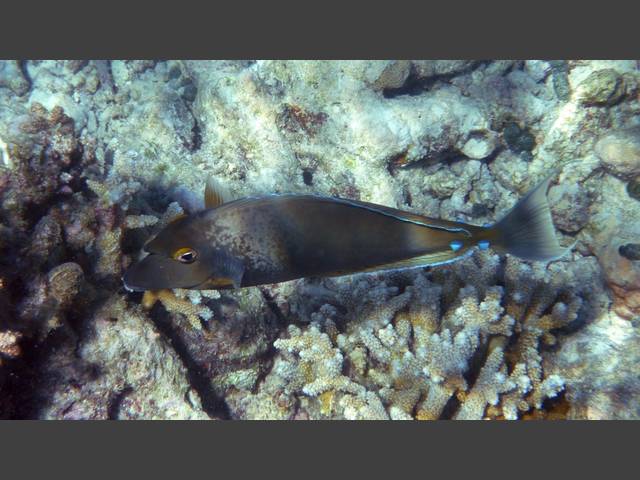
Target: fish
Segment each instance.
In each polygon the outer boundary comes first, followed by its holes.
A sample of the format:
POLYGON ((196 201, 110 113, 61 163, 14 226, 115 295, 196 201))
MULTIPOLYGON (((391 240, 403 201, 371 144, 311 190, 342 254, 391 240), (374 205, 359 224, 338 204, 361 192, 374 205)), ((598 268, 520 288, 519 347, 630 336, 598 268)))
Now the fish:
POLYGON ((306 277, 331 277, 369 272, 442 265, 459 260, 478 250, 492 249, 499 253, 507 253, 526 260, 548 262, 564 256, 573 247, 562 247, 557 240, 546 193, 553 175, 550 175, 531 190, 505 215, 493 225, 483 226, 432 218, 390 207, 350 199, 302 194, 274 194, 231 200, 217 181, 209 178, 205 187, 205 209, 176 219, 165 227, 142 247, 146 256, 128 268, 123 277, 124 286, 131 291, 152 291, 168 289, 232 289, 278 283, 306 277))

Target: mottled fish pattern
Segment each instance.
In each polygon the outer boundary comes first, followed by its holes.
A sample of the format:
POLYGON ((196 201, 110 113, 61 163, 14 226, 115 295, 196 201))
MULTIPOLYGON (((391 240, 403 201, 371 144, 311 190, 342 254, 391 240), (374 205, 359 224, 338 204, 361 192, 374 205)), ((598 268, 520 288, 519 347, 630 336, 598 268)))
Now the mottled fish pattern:
POLYGON ((532 260, 549 261, 562 255, 568 250, 561 247, 556 239, 546 195, 551 178, 547 178, 520 200, 512 210, 493 226, 485 227, 430 218, 397 209, 359 201, 312 195, 272 195, 253 197, 227 202, 215 182, 208 183, 205 192, 205 210, 178 219, 167 226, 144 246, 147 256, 127 270, 124 277, 125 286, 131 290, 154 290, 170 288, 211 289, 234 288, 276 283, 300 278, 344 275, 362 272, 442 264, 457 260, 477 249, 491 248, 532 260))

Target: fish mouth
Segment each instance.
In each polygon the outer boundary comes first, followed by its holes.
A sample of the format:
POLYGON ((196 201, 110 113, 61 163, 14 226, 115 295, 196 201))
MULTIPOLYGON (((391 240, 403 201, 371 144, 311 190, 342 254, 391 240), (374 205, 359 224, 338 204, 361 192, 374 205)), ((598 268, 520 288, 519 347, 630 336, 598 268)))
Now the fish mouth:
POLYGON ((151 253, 129 267, 125 272, 122 278, 125 289, 131 292, 138 292, 150 290, 154 290, 173 289, 177 288, 188 289, 192 288, 207 280, 207 276, 206 272, 192 269, 191 265, 183 264, 163 255, 151 253))
POLYGON ((136 282, 131 277, 136 275, 136 267, 146 258, 150 255, 149 253, 144 251, 139 256, 137 261, 128 267, 124 274, 120 279, 121 280, 125 290, 128 292, 145 292, 146 288, 136 286, 136 282))
POLYGON ((140 292, 148 290, 156 290, 167 287, 158 285, 158 280, 157 275, 153 275, 154 266, 157 256, 153 254, 145 254, 140 260, 133 264, 127 269, 122 277, 123 284, 125 289, 130 292, 140 292))
POLYGON ((136 276, 136 272, 135 268, 137 264, 136 264, 131 267, 129 267, 122 277, 123 287, 129 292, 140 292, 145 291, 150 289, 136 284, 135 278, 133 279, 131 278, 136 276))
POLYGON ((147 290, 139 287, 135 287, 128 284, 124 276, 123 275, 122 279, 125 290, 132 293, 137 292, 142 292, 147 290))

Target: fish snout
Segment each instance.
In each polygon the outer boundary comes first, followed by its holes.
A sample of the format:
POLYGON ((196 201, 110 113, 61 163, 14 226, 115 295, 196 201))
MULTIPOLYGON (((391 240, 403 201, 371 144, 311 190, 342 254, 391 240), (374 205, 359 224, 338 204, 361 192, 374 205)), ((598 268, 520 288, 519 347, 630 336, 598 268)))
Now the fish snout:
POLYGON ((132 265, 127 269, 122 277, 123 284, 126 290, 130 292, 137 292, 144 291, 148 289, 144 287, 144 282, 140 270, 139 266, 141 262, 139 262, 132 265))

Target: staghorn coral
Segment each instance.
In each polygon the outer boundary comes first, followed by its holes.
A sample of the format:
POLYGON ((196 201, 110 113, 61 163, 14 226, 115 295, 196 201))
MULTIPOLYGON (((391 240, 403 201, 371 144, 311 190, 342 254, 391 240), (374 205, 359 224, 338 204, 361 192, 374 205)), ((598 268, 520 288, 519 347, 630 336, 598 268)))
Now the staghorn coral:
MULTIPOLYGON (((172 290, 149 291, 145 292, 142 301, 142 305, 149 310, 158 300, 167 311, 172 314, 181 315, 185 317, 192 328, 198 329, 202 328, 200 321, 208 321, 212 319, 213 313, 205 305, 200 305, 203 294, 196 291, 188 291, 180 289, 172 290)), ((219 294, 215 290, 212 294, 204 294, 210 298, 219 298, 219 294)))
POLYGON ((511 402, 516 401, 529 390, 529 378, 522 374, 523 364, 517 364, 510 376, 507 373, 507 369, 504 363, 504 347, 505 341, 504 337, 497 337, 490 342, 488 355, 471 390, 467 392, 460 392, 458 399, 461 405, 453 418, 458 419, 475 419, 482 418, 487 405, 495 406, 500 403, 500 395, 509 394, 503 401, 504 418, 516 419, 511 402))
POLYGON ((306 395, 314 397, 320 396, 328 392, 362 393, 363 387, 353 382, 341 373, 344 359, 340 350, 336 349, 326 333, 321 333, 317 327, 312 325, 308 330, 303 333, 296 326, 289 326, 288 333, 290 338, 276 340, 273 345, 278 349, 292 354, 289 358, 290 362, 279 364, 276 372, 287 382, 289 391, 301 391, 306 395), (288 368, 291 364, 293 359, 299 359, 299 364, 294 368, 288 368))
MULTIPOLYGON (((540 409, 543 400, 554 397, 565 388, 565 380, 558 374, 546 374, 542 362, 545 348, 555 342, 554 333, 575 321, 584 303, 580 294, 592 283, 593 261, 571 268, 568 273, 557 267, 539 268, 534 275, 527 264, 510 257, 503 272, 496 255, 483 252, 460 263, 426 274, 420 271, 399 272, 392 277, 393 286, 370 275, 348 280, 321 281, 325 297, 330 300, 309 315, 310 325, 289 327, 288 338, 277 340, 274 345, 280 352, 265 382, 271 391, 279 391, 298 399, 298 409, 289 415, 313 418, 405 418, 434 419, 441 418, 478 419, 486 416, 514 419, 533 409, 540 409)), ((293 309, 306 315, 303 307, 293 309)), ((304 292, 298 302, 304 303, 304 292)))

